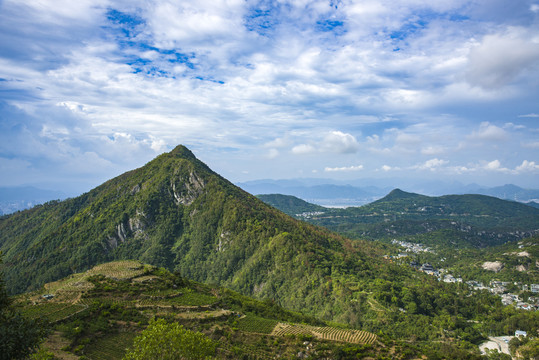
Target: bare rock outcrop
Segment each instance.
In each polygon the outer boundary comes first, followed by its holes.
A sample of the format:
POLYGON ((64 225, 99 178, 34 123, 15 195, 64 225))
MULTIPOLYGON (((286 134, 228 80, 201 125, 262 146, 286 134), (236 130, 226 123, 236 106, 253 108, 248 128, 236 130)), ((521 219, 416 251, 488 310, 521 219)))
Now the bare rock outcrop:
POLYGON ((489 262, 488 261, 483 263, 482 268, 486 270, 497 272, 501 271, 501 270, 504 266, 504 264, 503 263, 499 261, 489 262))

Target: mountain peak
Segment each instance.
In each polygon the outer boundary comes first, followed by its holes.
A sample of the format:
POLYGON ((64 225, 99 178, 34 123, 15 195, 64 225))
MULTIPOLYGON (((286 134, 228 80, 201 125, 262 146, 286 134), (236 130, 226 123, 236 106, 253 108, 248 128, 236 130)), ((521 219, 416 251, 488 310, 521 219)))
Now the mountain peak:
POLYGON ((189 159, 196 159, 195 155, 186 147, 183 145, 177 145, 173 150, 169 152, 169 155, 172 156, 189 159))
POLYGON ((418 194, 406 192, 400 189, 396 188, 383 198, 380 200, 385 201, 400 199, 411 198, 416 197, 419 195, 418 194))

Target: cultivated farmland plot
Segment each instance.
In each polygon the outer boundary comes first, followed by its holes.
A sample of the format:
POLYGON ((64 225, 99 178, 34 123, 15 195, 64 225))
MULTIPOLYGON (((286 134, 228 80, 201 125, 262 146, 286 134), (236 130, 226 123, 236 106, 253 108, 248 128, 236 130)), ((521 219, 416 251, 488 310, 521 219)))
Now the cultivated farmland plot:
POLYGON ((94 343, 91 344, 87 352, 87 358, 91 359, 98 360, 121 359, 125 353, 126 349, 132 346, 133 340, 137 334, 136 333, 120 332, 120 333, 109 335, 100 339, 94 343))
POLYGON ((56 322, 67 318, 87 308, 87 306, 81 304, 59 303, 43 303, 35 306, 27 307, 23 310, 23 314, 31 318, 46 318, 52 322, 56 322))
POLYGON ((257 316, 252 315, 248 315, 238 320, 238 328, 243 331, 264 334, 271 334, 278 322, 275 320, 262 318, 257 316))
POLYGON ((359 344, 373 344, 376 340, 376 335, 369 332, 359 330, 347 329, 342 329, 331 327, 318 327, 306 325, 278 323, 273 330, 271 334, 276 336, 295 335, 311 335, 319 339, 352 343, 359 344))

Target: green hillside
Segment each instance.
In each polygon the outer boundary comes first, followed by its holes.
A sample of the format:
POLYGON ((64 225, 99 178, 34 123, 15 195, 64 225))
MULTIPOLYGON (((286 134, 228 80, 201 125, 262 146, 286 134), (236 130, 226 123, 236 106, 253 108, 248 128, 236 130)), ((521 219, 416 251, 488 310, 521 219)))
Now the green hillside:
POLYGON ((312 318, 283 309, 271 301, 258 301, 220 287, 209 286, 194 282, 160 268, 134 261, 119 261, 99 265, 85 272, 71 275, 67 278, 45 285, 41 290, 18 296, 16 305, 26 317, 48 319, 50 332, 40 351, 59 358, 122 359, 128 349, 132 349, 134 340, 148 325, 151 319, 162 319, 171 324, 177 323, 200 336, 215 347, 214 357, 220 359, 256 358, 269 359, 275 356, 290 358, 301 352, 307 355, 347 358, 388 356, 390 347, 396 347, 400 353, 418 353, 405 344, 381 343, 375 335, 369 332, 330 326, 312 318))

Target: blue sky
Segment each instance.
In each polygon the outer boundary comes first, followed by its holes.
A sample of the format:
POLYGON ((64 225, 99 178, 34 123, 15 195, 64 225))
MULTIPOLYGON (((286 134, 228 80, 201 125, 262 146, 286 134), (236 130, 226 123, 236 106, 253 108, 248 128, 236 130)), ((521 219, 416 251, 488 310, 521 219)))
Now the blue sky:
POLYGON ((202 161, 233 182, 267 178, 277 179, 307 177, 342 179, 382 178, 455 181, 491 186, 511 183, 530 188, 539 188, 539 2, 524 0, 425 1, 415 0, 360 1, 140 0, 0 0, 0 186, 34 184, 74 192, 83 192, 116 175, 139 166, 182 143, 190 148, 202 161))

